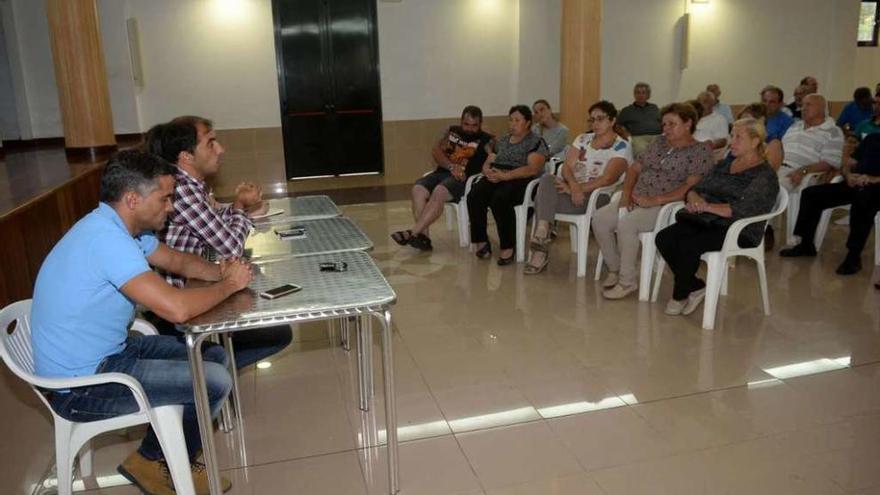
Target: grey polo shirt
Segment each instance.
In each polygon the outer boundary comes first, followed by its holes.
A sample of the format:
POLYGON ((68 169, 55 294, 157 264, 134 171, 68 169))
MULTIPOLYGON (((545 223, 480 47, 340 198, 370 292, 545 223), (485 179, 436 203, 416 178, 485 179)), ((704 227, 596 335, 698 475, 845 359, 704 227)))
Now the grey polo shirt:
POLYGON ((657 135, 661 133, 660 116, 659 108, 650 102, 643 106, 638 106, 634 103, 623 108, 620 112, 617 118, 617 123, 625 127, 633 136, 650 135, 657 135))

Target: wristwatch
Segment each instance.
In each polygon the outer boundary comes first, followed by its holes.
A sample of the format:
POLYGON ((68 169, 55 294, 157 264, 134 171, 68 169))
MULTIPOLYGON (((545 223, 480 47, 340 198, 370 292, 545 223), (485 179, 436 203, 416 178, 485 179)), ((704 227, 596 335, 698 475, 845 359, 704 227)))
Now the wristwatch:
POLYGON ((805 176, 806 175, 808 174, 808 171, 806 167, 802 167, 804 168, 801 168, 801 175, 805 176))

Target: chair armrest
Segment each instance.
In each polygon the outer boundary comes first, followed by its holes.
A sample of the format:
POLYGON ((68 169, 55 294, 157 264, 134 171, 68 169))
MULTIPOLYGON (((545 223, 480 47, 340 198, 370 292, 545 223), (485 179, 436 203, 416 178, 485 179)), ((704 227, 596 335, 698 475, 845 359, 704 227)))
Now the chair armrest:
POLYGON ((467 196, 471 189, 474 183, 480 180, 484 177, 482 173, 477 173, 467 178, 465 185, 465 189, 464 196, 467 196))
POLYGON ((139 412, 145 412, 150 409, 149 401, 141 385, 135 378, 123 373, 109 372, 111 373, 101 373, 82 377, 64 378, 50 378, 38 376, 32 376, 31 383, 43 389, 56 390, 63 390, 87 386, 102 385, 111 383, 115 383, 123 385, 130 389, 140 409, 139 412))
POLYGON ((662 206, 655 222, 654 232, 657 232, 673 223, 674 223, 676 213, 685 207, 685 203, 682 201, 673 201, 675 202, 668 203, 662 206))
POLYGON ((825 172, 813 172, 805 175, 800 183, 797 187, 794 192, 799 193, 803 191, 807 187, 814 185, 817 178, 818 178, 825 174, 825 172))
POLYGON ((738 238, 743 229, 752 224, 769 220, 776 216, 780 215, 784 211, 788 205, 789 197, 785 190, 780 188, 779 198, 776 205, 772 211, 766 214, 744 218, 733 222, 727 231, 722 249, 726 251, 738 248, 738 238))
POLYGON ((140 318, 136 318, 132 323, 129 329, 131 331, 139 333, 143 335, 158 335, 158 331, 152 324, 145 320, 140 318))
POLYGON ((535 189, 538 185, 540 181, 541 177, 537 177, 529 182, 525 190, 522 205, 528 207, 533 205, 533 199, 535 189))
POLYGON ((593 190, 589 197, 587 205, 587 212, 590 212, 591 216, 595 212, 597 203, 600 196, 607 196, 612 197, 615 192, 617 186, 615 185, 606 186, 597 188, 593 190))

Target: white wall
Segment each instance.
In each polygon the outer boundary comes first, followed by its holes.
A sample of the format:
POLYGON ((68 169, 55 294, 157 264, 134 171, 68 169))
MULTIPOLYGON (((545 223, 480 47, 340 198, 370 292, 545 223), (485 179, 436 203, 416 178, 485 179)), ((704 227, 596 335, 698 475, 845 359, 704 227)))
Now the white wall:
POLYGON ((129 15, 138 20, 145 85, 136 94, 142 130, 180 114, 200 114, 212 118, 219 128, 271 127, 280 125, 279 105, 271 4, 269 0, 220 1, 216 0, 126 0, 129 15))
POLYGON ((621 105, 632 101, 632 85, 642 79, 652 85, 654 102, 661 103, 692 98, 710 82, 717 82, 723 89, 722 100, 732 103, 747 103, 757 100, 760 89, 768 83, 782 87, 788 99, 792 89, 802 77, 809 74, 818 77, 821 92, 835 101, 850 99, 854 85, 856 37, 859 0, 712 0, 706 5, 690 5, 691 18, 689 67, 683 71, 679 70, 681 36, 676 27, 687 2, 682 0, 606 0, 604 4, 601 95, 621 105))
POLYGON ((383 116, 385 120, 403 120, 457 116, 466 104, 477 104, 487 114, 505 114, 516 98, 516 78, 518 71, 518 0, 406 0, 398 3, 378 2, 378 16, 383 116))
POLYGON ((106 72, 108 80, 109 96, 111 104, 114 129, 116 134, 137 133, 141 131, 134 83, 131 71, 131 58, 129 53, 126 20, 129 16, 126 3, 118 0, 98 0, 98 8, 106 72))
POLYGON ((18 118, 13 81, 13 76, 11 69, 5 37, 5 31, 2 24, 3 12, 0 8, 0 147, 2 147, 2 139, 20 139, 20 132, 18 124, 18 118))
POLYGON ((543 98, 549 102, 555 111, 559 110, 561 59, 561 0, 519 0, 519 60, 517 102, 531 105, 536 99, 543 98))
POLYGON ((0 4, 3 11, 4 33, 9 57, 10 67, 17 109, 20 134, 23 139, 63 136, 48 30, 48 23, 43 2, 26 0, 8 0, 0 4))

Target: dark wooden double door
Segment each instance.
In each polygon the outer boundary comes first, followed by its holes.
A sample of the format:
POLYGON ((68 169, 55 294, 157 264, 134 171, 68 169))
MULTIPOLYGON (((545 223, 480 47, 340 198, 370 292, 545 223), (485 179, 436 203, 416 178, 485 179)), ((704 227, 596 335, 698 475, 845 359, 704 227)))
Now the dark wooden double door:
POLYGON ((354 174, 381 173, 383 169, 382 123, 378 63, 378 45, 375 0, 273 0, 273 7, 284 147, 287 178, 297 178, 354 174))

